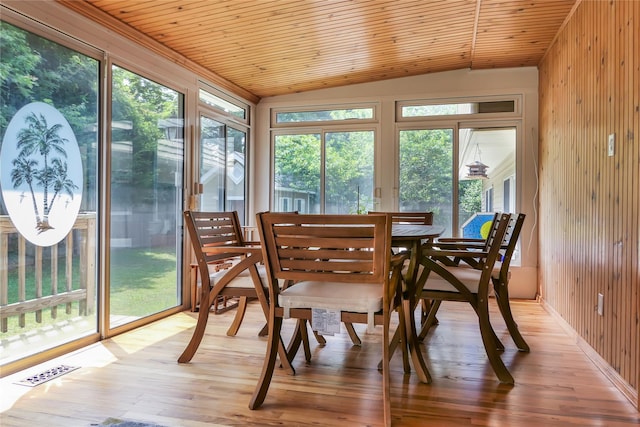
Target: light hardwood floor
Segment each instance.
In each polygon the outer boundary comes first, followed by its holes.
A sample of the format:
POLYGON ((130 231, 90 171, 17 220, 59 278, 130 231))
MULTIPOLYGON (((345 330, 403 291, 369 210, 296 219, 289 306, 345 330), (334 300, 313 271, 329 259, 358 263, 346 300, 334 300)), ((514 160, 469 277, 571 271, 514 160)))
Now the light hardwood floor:
MULTIPOLYGON (((364 342, 361 348, 353 347, 346 333, 330 337, 324 349, 312 342, 313 361, 308 366, 300 354, 295 361, 297 375, 289 376, 280 370, 276 373, 263 407, 255 411, 248 410, 248 403, 261 369, 266 340, 256 335, 263 323, 259 307, 254 302, 237 337, 227 337, 225 333, 234 313, 211 316, 203 343, 190 364, 179 364, 175 361, 189 340, 195 321, 195 314, 185 312, 171 317, 1 380, 0 426, 4 427, 21 426, 90 426, 111 417, 157 423, 169 427, 216 426, 379 426, 382 418, 380 399, 381 378, 376 368, 379 358, 379 335, 360 332, 364 342), (61 364, 80 366, 77 370, 33 388, 18 385, 14 382, 42 369, 61 364)), ((515 386, 500 385, 491 370, 478 335, 475 316, 466 303, 444 303, 439 313, 440 324, 431 332, 424 344, 427 363, 433 376, 433 384, 420 384, 415 375, 404 375, 399 354, 393 357, 392 404, 393 423, 398 426, 639 426, 640 415, 587 358, 564 331, 542 307, 533 302, 513 302, 515 317, 532 349, 530 354, 517 352, 500 320, 496 328, 506 347, 503 358, 516 380, 515 386)))

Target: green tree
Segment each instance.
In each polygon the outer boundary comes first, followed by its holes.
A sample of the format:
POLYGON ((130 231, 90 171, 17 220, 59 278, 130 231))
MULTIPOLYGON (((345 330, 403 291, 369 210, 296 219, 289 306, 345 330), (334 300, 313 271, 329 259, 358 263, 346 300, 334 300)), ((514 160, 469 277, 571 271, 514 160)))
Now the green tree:
MULTIPOLYGON (((84 210, 96 210, 97 166, 97 141, 98 129, 97 125, 98 93, 98 61, 56 43, 7 23, 0 21, 0 53, 2 57, 0 64, 0 136, 4 136, 8 123, 18 110, 28 103, 38 101, 47 103, 57 108, 69 123, 75 135, 81 152, 85 175, 84 180, 85 189, 82 202, 84 210)), ((0 204, 0 214, 6 214, 6 208, 0 204)))
POLYGON ((482 198, 481 200, 483 186, 481 179, 477 179, 473 180, 463 180, 459 181, 459 221, 461 225, 476 212, 481 212, 482 208, 482 198))
POLYGON ((39 67, 41 60, 39 53, 30 47, 27 39, 28 33, 0 20, 0 52, 1 56, 0 67, 0 134, 4 134, 9 121, 21 106, 29 102, 33 88, 37 85, 39 67))
POLYGON ((426 130, 404 131, 400 132, 400 195, 401 207, 405 210, 433 210, 437 217, 443 206, 450 206, 452 195, 452 165, 453 157, 452 134, 450 130, 435 129, 437 130, 426 130))
POLYGON ((320 179, 320 135, 316 134, 303 134, 301 135, 281 135, 276 138, 275 161, 275 184, 280 187, 316 193, 319 191, 320 179))
POLYGON ((325 169, 325 188, 326 208, 345 213, 363 213, 373 208, 372 201, 373 190, 374 148, 373 132, 369 131, 362 132, 332 132, 327 134, 325 169))

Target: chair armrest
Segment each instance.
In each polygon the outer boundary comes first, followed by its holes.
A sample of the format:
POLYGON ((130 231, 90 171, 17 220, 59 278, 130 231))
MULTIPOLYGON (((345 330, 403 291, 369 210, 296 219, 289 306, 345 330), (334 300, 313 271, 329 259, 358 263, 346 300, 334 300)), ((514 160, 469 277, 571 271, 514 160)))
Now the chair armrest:
POLYGON ((483 243, 487 240, 480 238, 457 238, 453 237, 455 238, 439 238, 438 237, 437 242, 452 242, 471 243, 483 243))
POLYGON ((436 242, 430 245, 435 248, 439 248, 442 250, 481 250, 485 248, 485 244, 483 243, 449 242, 436 242))
POLYGON ((260 247, 242 246, 206 246, 202 248, 202 252, 208 254, 229 254, 230 256, 247 255, 260 255, 262 251, 260 247))
POLYGON ((487 251, 478 251, 456 250, 447 250, 428 248, 423 248, 422 253, 423 256, 432 257, 451 257, 464 259, 465 258, 485 258, 489 255, 487 251))
POLYGON ((392 269, 395 267, 403 265, 406 260, 410 258, 410 254, 408 251, 404 251, 399 253, 391 255, 391 260, 390 264, 392 269))

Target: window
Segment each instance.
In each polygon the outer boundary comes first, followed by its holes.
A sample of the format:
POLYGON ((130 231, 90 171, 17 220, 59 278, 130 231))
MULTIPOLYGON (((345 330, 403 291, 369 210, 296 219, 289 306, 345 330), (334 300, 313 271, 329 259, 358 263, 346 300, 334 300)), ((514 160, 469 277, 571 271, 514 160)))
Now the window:
POLYGON ((273 205, 282 209, 282 204, 275 203, 285 197, 289 198, 296 203, 288 208, 304 213, 356 214, 373 210, 374 160, 375 134, 373 130, 364 128, 363 124, 377 122, 375 105, 346 106, 342 105, 318 108, 271 109, 272 127, 283 128, 273 133, 273 150, 274 156, 272 194, 273 205), (304 126, 305 131, 297 131, 304 126), (312 126, 313 131, 307 130, 312 126))
MULTIPOLYGON (((411 124, 399 126, 399 201, 398 206, 400 211, 434 211, 434 223, 445 227, 445 235, 465 235, 467 228, 474 227, 482 213, 502 209, 502 193, 494 194, 494 188, 501 192, 506 178, 515 176, 516 126, 477 126, 470 122, 455 122, 449 127, 434 127, 427 123, 423 126, 411 124), (480 163, 485 173, 469 173, 477 170, 480 163)), ((515 186, 509 185, 506 209, 515 209, 515 186)))
POLYGON ((280 203, 279 205, 280 211, 285 212, 289 212, 290 210, 290 203, 291 199, 287 197, 281 197, 280 199, 280 203))
POLYGON ((398 119, 399 121, 418 118, 438 118, 442 116, 472 116, 492 114, 495 116, 512 116, 519 113, 520 97, 513 96, 503 99, 497 98, 486 99, 466 100, 459 102, 433 100, 425 101, 402 101, 397 103, 398 119))
POLYGON ((248 106, 240 101, 230 100, 223 99, 224 94, 216 95, 212 93, 213 89, 205 90, 200 88, 199 95, 200 102, 217 110, 223 114, 232 116, 246 121, 247 118, 248 106))
POLYGON ((454 130, 450 128, 440 129, 408 129, 399 131, 399 211, 434 211, 434 224, 445 227, 447 236, 451 234, 454 178, 453 162, 454 144, 454 130))
MULTIPOLYGON (((296 200, 295 209, 302 213, 362 213, 373 209, 373 199, 374 131, 354 131, 338 130, 309 133, 277 134, 274 138, 274 157, 273 200, 277 201, 285 197, 296 200)), ((274 204, 283 210, 282 204, 274 204)))
POLYGON ((376 108, 373 106, 355 106, 351 108, 338 107, 334 108, 313 109, 277 110, 272 110, 272 123, 274 127, 307 124, 311 123, 316 124, 319 122, 333 123, 350 121, 359 122, 371 122, 375 120, 376 108))
POLYGON ((514 182, 515 180, 513 176, 512 176, 504 180, 503 185, 503 212, 515 213, 515 186, 514 182))
POLYGON ((3 244, 0 274, 0 300, 2 315, 0 322, 0 364, 4 365, 96 333, 98 329, 98 285, 96 268, 98 257, 98 205, 99 89, 100 52, 86 50, 86 46, 68 47, 1 20, 2 56, 0 111, 0 134, 4 138, 0 144, 0 240, 3 244))
POLYGON ((494 210, 493 203, 493 187, 491 187, 484 191, 485 196, 484 199, 484 211, 487 212, 491 212, 494 210))
POLYGON ((110 231, 109 320, 111 328, 180 305, 182 220, 182 201, 184 146, 184 103, 182 94, 114 64, 112 71, 111 187, 110 191, 111 221, 110 231))

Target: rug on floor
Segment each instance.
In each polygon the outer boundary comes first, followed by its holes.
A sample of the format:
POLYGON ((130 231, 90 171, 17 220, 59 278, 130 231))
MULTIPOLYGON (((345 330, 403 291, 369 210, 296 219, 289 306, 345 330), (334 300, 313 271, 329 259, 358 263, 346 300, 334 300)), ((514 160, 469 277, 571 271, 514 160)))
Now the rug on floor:
POLYGON ((155 423, 142 422, 138 421, 124 420, 116 418, 109 418, 101 423, 97 424, 95 423, 91 424, 91 427, 106 427, 104 426, 111 427, 165 427, 155 423))

